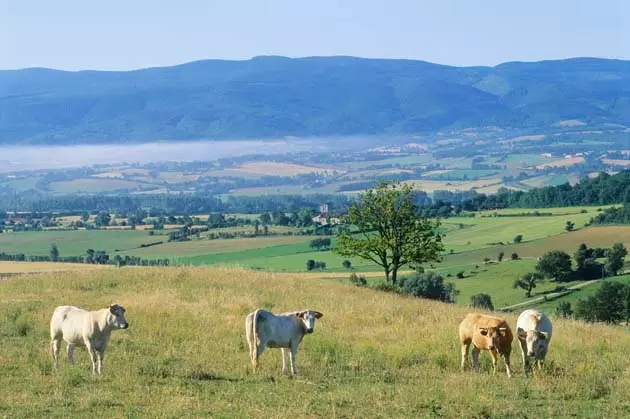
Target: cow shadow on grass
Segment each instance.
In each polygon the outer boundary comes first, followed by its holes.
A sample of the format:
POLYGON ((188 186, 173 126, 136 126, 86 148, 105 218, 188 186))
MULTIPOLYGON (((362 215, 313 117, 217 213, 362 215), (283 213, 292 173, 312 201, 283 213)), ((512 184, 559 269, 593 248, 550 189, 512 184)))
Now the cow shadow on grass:
POLYGON ((244 380, 242 378, 238 378, 222 376, 215 374, 211 372, 201 371, 195 371, 186 375, 186 378, 196 381, 218 381, 235 382, 239 382, 244 380))

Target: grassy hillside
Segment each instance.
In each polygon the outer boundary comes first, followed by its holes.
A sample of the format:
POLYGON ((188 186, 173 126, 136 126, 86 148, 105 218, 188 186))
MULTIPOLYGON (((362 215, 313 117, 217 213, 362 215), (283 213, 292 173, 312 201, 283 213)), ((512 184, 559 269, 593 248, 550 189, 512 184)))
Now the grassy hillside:
MULTIPOLYGON (((518 345, 513 344, 514 377, 508 380, 502 369, 495 377, 489 371, 489 356, 482 354, 482 373, 460 372, 457 327, 467 308, 384 294, 302 274, 275 274, 236 270, 168 268, 157 269, 127 268, 32 275, 0 281, 0 414, 10 417, 113 417, 190 417, 194 416, 239 417, 624 417, 629 414, 630 378, 626 357, 630 336, 622 329, 555 320, 548 370, 529 379, 522 376, 518 345), (83 349, 76 350, 77 365, 70 367, 64 359, 58 372, 52 372, 49 356, 48 317, 57 304, 77 304, 94 310, 115 301, 126 306, 130 329, 114 332, 105 358, 104 376, 92 379, 88 357, 83 349), (270 350, 261 357, 262 372, 252 376, 244 333, 244 316, 258 306, 278 311, 311 308, 324 312, 314 334, 305 338, 297 355, 298 379, 282 376, 279 350, 270 350)), ((516 315, 508 315, 509 323, 514 325, 516 315)))
MULTIPOLYGON (((494 126, 506 127, 521 126, 554 129, 572 126, 561 121, 573 121, 581 125, 611 123, 627 125, 630 69, 628 61, 583 58, 532 63, 509 63, 494 67, 452 67, 419 61, 366 59, 350 57, 316 57, 293 59, 282 57, 258 57, 245 61, 205 60, 177 66, 125 72, 67 72, 43 69, 30 69, 0 72, 0 112, 3 124, 0 143, 52 143, 145 141, 151 139, 249 138, 367 134, 407 134, 454 127, 459 128, 494 126)), ((74 189, 78 185, 62 185, 74 189)))

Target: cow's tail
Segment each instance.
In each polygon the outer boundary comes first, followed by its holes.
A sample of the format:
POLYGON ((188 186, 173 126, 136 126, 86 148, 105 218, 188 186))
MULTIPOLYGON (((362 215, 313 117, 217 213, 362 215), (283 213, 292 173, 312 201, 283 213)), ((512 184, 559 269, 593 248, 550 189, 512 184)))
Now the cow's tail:
POLYGON ((258 345, 256 331, 259 312, 261 310, 256 309, 253 316, 251 326, 251 335, 252 354, 252 361, 255 373, 258 365, 258 345))

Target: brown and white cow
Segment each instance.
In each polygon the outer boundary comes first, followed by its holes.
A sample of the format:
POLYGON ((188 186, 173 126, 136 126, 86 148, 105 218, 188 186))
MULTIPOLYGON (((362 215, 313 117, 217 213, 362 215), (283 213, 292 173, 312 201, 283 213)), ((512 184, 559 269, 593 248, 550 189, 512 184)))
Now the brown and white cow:
POLYGON ((493 369, 495 374, 498 355, 502 356, 504 361, 508 377, 511 377, 510 362, 511 347, 513 336, 510 328, 505 319, 476 313, 468 313, 459 326, 459 335, 461 346, 461 368, 464 369, 470 345, 473 345, 472 354, 473 368, 478 371, 479 367, 478 357, 481 350, 487 350, 492 357, 493 369))

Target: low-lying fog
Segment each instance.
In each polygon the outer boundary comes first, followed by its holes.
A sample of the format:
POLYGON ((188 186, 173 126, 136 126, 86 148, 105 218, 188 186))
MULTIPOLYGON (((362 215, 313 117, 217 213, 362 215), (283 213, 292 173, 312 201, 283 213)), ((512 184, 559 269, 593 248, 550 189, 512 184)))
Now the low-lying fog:
POLYGON ((113 164, 125 162, 145 163, 163 161, 204 161, 255 154, 280 154, 305 151, 322 152, 329 150, 331 146, 331 140, 275 140, 265 141, 254 140, 250 141, 209 141, 187 142, 160 142, 137 144, 107 145, 25 146, 0 146, 0 173, 29 170, 88 166, 98 164, 113 164))

